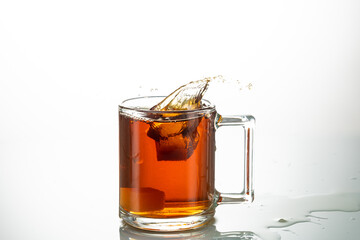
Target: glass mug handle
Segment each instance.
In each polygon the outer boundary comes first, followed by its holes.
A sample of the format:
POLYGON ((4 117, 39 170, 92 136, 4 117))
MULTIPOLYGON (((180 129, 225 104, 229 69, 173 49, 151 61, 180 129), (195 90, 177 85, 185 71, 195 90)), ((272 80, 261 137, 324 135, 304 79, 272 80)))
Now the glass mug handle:
POLYGON ((221 193, 217 191, 218 199, 217 204, 224 204, 237 203, 252 202, 254 198, 253 181, 253 145, 255 122, 255 118, 250 115, 245 115, 239 116, 235 115, 229 116, 221 116, 217 113, 216 122, 216 129, 223 126, 239 126, 243 128, 244 132, 244 186, 241 192, 237 193, 221 193))

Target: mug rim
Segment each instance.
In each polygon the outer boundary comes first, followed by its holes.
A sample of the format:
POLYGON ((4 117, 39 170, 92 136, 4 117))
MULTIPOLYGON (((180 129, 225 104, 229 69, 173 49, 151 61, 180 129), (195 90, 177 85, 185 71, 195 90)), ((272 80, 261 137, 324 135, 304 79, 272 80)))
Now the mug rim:
POLYGON ((147 99, 156 98, 164 98, 168 96, 142 96, 138 97, 135 97, 126 99, 122 101, 119 105, 119 109, 123 109, 127 110, 140 112, 144 113, 163 114, 164 112, 169 113, 185 114, 188 113, 200 113, 205 112, 210 110, 212 111, 216 111, 215 107, 216 106, 209 101, 210 100, 202 99, 201 101, 206 103, 207 104, 203 107, 199 109, 187 110, 168 110, 164 111, 156 110, 144 109, 137 107, 133 107, 125 106, 126 101, 127 102, 132 101, 140 99, 144 99, 149 98, 147 99))

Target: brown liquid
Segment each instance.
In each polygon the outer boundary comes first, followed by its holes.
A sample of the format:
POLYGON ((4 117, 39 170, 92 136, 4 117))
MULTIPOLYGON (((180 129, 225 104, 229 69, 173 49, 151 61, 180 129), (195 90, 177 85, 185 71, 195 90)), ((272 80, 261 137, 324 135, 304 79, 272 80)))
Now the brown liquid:
POLYGON ((207 116, 201 116, 184 121, 158 122, 147 122, 139 120, 120 114, 119 120, 120 138, 120 207, 128 212, 145 217, 167 218, 172 217, 183 217, 200 213, 209 208, 213 200, 214 194, 214 159, 215 145, 214 112, 207 116))

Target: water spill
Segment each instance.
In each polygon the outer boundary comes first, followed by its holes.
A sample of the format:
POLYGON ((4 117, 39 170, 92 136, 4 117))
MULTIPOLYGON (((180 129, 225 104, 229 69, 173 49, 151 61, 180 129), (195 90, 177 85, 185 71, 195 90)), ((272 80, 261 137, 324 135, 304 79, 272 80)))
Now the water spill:
POLYGON ((284 232, 288 232, 293 234, 294 235, 298 235, 296 233, 292 231, 287 229, 283 229, 282 231, 284 232))
POLYGON ((222 232, 226 232, 232 229, 237 229, 246 230, 254 233, 263 240, 278 240, 282 238, 277 232, 271 229, 279 229, 291 226, 298 223, 302 223, 306 222, 321 225, 318 221, 321 219, 326 221, 326 218, 318 217, 311 214, 317 212, 328 212, 332 211, 353 212, 360 211, 360 193, 337 193, 339 194, 317 195, 313 195, 294 198, 275 196, 257 196, 255 202, 249 207, 230 205, 223 208, 218 208, 216 217, 217 217, 216 225, 218 230, 222 232), (241 215, 234 215, 234 213, 241 213, 241 215), (245 218, 244 216, 251 216, 245 218))

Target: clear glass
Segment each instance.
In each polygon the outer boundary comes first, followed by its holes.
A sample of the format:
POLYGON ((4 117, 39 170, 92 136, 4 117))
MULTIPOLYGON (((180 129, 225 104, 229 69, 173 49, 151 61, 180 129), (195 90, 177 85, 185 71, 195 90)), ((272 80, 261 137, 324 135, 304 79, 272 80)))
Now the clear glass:
POLYGON ((144 97, 129 99, 123 102, 119 107, 119 153, 120 157, 119 200, 119 215, 127 223, 135 227, 147 230, 160 231, 177 231, 198 228, 204 225, 212 219, 217 205, 224 203, 233 203, 252 202, 254 194, 252 183, 253 132, 255 121, 252 116, 230 116, 222 117, 216 111, 215 107, 207 101, 203 101, 203 108, 195 110, 167 111, 153 111, 149 109, 165 97, 144 97), (215 133, 218 128, 224 126, 241 126, 244 130, 244 156, 239 159, 244 162, 244 186, 242 191, 238 193, 219 193, 215 188, 215 133))

